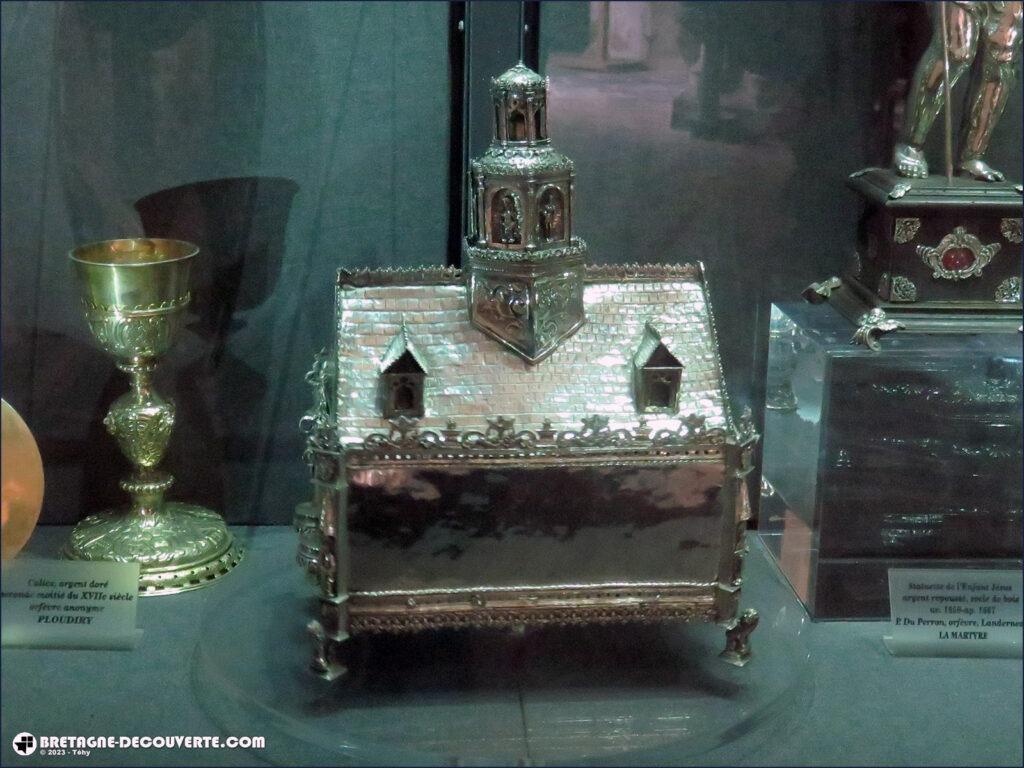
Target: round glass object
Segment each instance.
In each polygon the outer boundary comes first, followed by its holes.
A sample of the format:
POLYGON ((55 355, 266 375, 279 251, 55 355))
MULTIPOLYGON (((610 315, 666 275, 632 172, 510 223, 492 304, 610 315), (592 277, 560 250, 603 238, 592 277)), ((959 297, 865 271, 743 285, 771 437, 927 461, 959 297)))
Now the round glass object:
POLYGON ((0 519, 2 523, 2 560, 7 560, 14 557, 27 543, 38 520, 43 501, 44 481, 42 459, 33 435, 20 415, 5 400, 0 400, 2 407, 2 484, 0 488, 0 519))

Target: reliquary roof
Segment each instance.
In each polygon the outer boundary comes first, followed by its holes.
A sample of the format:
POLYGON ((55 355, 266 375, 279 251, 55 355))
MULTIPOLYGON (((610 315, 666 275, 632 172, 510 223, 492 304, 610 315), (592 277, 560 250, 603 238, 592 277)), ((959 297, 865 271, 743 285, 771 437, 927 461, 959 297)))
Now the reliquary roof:
POLYGON ((610 429, 636 429, 643 422, 652 429, 679 429, 689 415, 703 416, 707 427, 730 427, 711 309, 700 265, 646 265, 642 266, 587 266, 585 274, 584 299, 586 323, 543 361, 533 366, 472 325, 467 310, 467 289, 460 269, 341 271, 337 293, 336 422, 341 444, 357 444, 373 433, 388 432, 389 425, 379 405, 380 370, 396 353, 396 339, 413 351, 425 373, 421 427, 443 429, 453 421, 462 429, 481 429, 494 415, 514 418, 517 429, 541 429, 546 420, 554 430, 576 430, 585 416, 605 417, 610 429), (653 329, 683 365, 677 413, 637 413, 634 391, 633 360, 653 329))

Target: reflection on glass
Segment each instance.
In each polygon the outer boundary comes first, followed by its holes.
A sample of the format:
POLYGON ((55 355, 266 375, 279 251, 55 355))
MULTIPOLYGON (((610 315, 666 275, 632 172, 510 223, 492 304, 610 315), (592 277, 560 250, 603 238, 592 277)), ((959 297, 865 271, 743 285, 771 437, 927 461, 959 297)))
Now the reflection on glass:
MULTIPOLYGON (((840 272, 854 246, 859 205, 842 187, 846 175, 866 165, 887 165, 902 121, 907 90, 929 30, 925 3, 795 2, 562 2, 541 4, 541 67, 551 79, 551 99, 558 102, 550 130, 581 170, 577 191, 580 229, 587 233, 594 262, 705 261, 716 309, 727 381, 740 403, 750 396, 766 343, 767 299, 793 299, 812 280, 840 272)), ((993 138, 992 164, 1020 167, 1019 127, 1007 125, 993 138)), ((1019 93, 1014 93, 1003 122, 1018 121, 1019 93)))

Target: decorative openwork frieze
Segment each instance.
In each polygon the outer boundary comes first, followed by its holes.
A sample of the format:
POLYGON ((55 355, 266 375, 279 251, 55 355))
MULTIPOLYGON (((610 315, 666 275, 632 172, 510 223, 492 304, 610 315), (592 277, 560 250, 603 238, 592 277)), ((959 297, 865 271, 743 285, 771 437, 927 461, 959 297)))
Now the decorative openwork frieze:
POLYGON ((353 610, 350 620, 350 630, 355 633, 383 633, 412 632, 445 627, 506 627, 526 624, 535 625, 573 625, 633 622, 650 622, 672 619, 715 621, 715 609, 706 603, 648 603, 613 606, 595 606, 577 605, 543 608, 480 608, 475 610, 458 612, 414 613, 361 613, 353 610))
POLYGON ((704 416, 693 414, 682 420, 677 429, 651 430, 643 419, 634 429, 610 429, 607 417, 593 415, 583 418, 579 430, 554 430, 549 420, 545 420, 540 430, 516 429, 514 419, 502 416, 488 419, 485 429, 460 429, 453 420, 443 429, 420 429, 417 420, 401 417, 389 421, 390 431, 370 434, 361 445, 348 450, 387 455, 389 459, 420 458, 426 455, 462 458, 466 455, 514 453, 518 457, 538 456, 597 451, 602 452, 646 453, 673 452, 696 445, 723 445, 727 440, 727 431, 718 428, 706 429, 704 416))
POLYGON ((648 279, 655 280, 677 279, 682 280, 697 280, 703 278, 701 263, 671 264, 652 264, 630 263, 624 264, 585 265, 585 280, 602 281, 619 280, 623 281, 648 279))
POLYGON ((357 288, 361 287, 395 285, 439 285, 456 284, 462 282, 462 270, 455 267, 420 267, 418 268, 394 268, 349 270, 341 267, 338 272, 338 284, 343 287, 357 288))

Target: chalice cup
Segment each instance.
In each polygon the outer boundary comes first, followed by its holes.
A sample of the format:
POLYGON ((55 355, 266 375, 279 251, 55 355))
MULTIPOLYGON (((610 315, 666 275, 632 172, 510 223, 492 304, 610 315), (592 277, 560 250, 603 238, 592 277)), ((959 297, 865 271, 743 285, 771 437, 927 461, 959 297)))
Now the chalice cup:
POLYGON ((170 239, 119 239, 84 245, 69 253, 77 277, 89 327, 100 346, 114 357, 118 368, 130 376, 130 391, 115 399, 103 422, 133 466, 132 474, 119 483, 132 499, 128 509, 110 510, 88 516, 75 527, 62 553, 68 559, 131 562, 140 563, 139 587, 141 595, 174 593, 203 587, 224 575, 240 561, 243 553, 218 513, 197 505, 163 500, 174 478, 157 468, 169 443, 175 419, 175 405, 155 392, 151 381, 156 362, 173 345, 190 299, 189 282, 191 266, 199 250, 194 244, 170 239))

